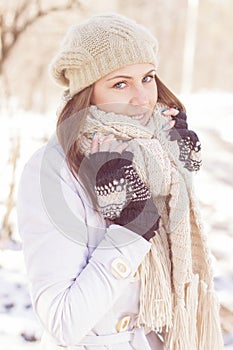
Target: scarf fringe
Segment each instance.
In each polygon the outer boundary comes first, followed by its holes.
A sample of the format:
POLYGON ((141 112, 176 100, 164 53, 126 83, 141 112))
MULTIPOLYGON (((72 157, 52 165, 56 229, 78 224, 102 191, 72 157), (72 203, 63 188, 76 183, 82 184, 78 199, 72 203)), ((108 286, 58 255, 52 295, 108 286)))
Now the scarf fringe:
POLYGON ((184 301, 181 299, 179 299, 174 309, 173 322, 172 328, 170 330, 165 336, 165 339, 166 349, 179 350, 183 350, 192 349, 194 350, 194 348, 190 347, 190 337, 189 337, 187 325, 188 321, 188 316, 187 311, 185 308, 184 301))
POLYGON ((223 350, 224 347, 222 334, 219 319, 219 304, 214 290, 207 290, 206 282, 200 281, 198 275, 194 275, 186 290, 186 306, 182 298, 178 300, 174 309, 173 320, 172 326, 168 332, 164 334, 165 338, 165 348, 168 350, 185 350, 189 349, 196 350, 223 350))
POLYGON ((183 299, 179 299, 175 308, 173 318, 173 325, 168 334, 165 334, 165 339, 166 349, 183 350, 191 349, 196 350, 197 348, 197 336, 196 323, 198 300, 198 284, 199 280, 198 275, 194 275, 191 280, 186 289, 186 306, 184 303, 183 299))
POLYGON ((140 267, 141 288, 140 291, 140 309, 136 324, 136 326, 144 325, 145 327, 158 332, 162 332, 164 326, 166 326, 166 330, 168 330, 172 323, 172 296, 170 284, 170 272, 168 268, 167 260, 165 255, 163 245, 160 234, 156 233, 152 240, 151 239, 152 244, 150 252, 147 254, 140 267))
POLYGON ((216 297, 216 293, 212 290, 207 289, 207 286, 205 282, 201 281, 199 287, 199 297, 198 314, 198 318, 199 322, 198 323, 199 327, 198 332, 198 350, 222 350, 224 347, 222 334, 220 326, 219 315, 219 303, 216 297))
POLYGON ((197 326, 195 320, 197 319, 198 299, 198 293, 199 277, 198 275, 194 275, 186 290, 186 305, 188 313, 188 327, 190 346, 191 344, 190 349, 197 349, 197 326))

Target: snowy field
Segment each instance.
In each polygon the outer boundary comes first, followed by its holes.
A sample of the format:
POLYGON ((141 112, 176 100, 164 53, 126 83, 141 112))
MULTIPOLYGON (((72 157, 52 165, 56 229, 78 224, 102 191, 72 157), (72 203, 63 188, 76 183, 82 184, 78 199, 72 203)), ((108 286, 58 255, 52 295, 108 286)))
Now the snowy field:
MULTIPOLYGON (((198 195, 201 203, 205 227, 209 237, 210 246, 214 255, 215 286, 221 302, 228 306, 233 307, 233 217, 232 212, 233 190, 233 140, 232 136, 233 120, 233 95, 218 93, 204 93, 188 96, 183 96, 182 100, 186 106, 190 128, 197 131, 202 142, 203 162, 202 171, 194 176, 198 195)), ((13 240, 0 247, 0 350, 34 350, 39 349, 39 339, 41 335, 41 328, 32 311, 28 289, 20 240, 17 232, 16 213, 14 207, 10 216, 13 232, 13 240)), ((0 156, 0 176, 1 180, 0 203, 0 209, 1 223, 5 213, 5 205, 12 176, 12 166, 10 162, 10 151, 14 142, 18 137, 20 156, 17 162, 15 178, 15 194, 17 190, 19 177, 25 163, 32 153, 52 135, 55 129, 56 116, 54 112, 50 115, 41 115, 15 110, 11 108, 10 112, 3 112, 0 118, 0 145, 1 149, 0 156)), ((233 336, 225 333, 225 350, 233 350, 233 336)))

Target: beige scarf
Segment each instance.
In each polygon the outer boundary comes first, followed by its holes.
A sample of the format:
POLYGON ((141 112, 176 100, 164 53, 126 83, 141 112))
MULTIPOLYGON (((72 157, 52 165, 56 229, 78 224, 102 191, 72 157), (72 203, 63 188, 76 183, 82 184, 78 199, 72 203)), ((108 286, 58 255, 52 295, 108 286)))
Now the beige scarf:
POLYGON ((176 141, 171 143, 166 137, 166 133, 161 129, 169 120, 162 116, 160 111, 165 107, 161 104, 157 104, 152 117, 147 127, 141 126, 138 121, 123 115, 117 115, 113 113, 105 113, 94 106, 90 107, 81 137, 82 150, 84 154, 88 155, 93 134, 96 130, 103 137, 110 133, 114 134, 117 140, 123 141, 127 140, 129 145, 127 149, 134 153, 134 164, 140 177, 149 188, 161 216, 160 226, 155 236, 150 240, 152 244, 150 252, 146 256, 139 268, 141 282, 140 305, 136 326, 144 326, 147 331, 163 332, 165 340, 165 349, 170 350, 223 350, 223 343, 219 319, 219 305, 214 291, 211 259, 201 221, 197 201, 194 194, 192 180, 193 173, 184 168, 183 162, 179 161, 179 148, 176 141))

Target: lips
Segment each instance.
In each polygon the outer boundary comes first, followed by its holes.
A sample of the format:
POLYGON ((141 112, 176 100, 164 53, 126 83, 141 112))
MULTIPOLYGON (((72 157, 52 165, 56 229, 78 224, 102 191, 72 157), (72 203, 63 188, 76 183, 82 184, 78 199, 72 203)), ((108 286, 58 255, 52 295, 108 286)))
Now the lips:
POLYGON ((150 118, 151 114, 151 113, 147 111, 148 112, 140 113, 142 114, 132 115, 130 116, 131 118, 140 122, 140 124, 145 125, 147 124, 150 118))
POLYGON ((148 113, 145 113, 143 114, 131 116, 132 118, 138 120, 143 119, 146 115, 148 113))

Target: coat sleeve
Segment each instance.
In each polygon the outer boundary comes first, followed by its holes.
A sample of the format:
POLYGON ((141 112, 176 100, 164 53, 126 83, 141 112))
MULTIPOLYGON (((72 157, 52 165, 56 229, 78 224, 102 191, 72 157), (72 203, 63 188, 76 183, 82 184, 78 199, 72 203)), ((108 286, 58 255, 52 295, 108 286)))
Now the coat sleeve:
POLYGON ((114 303, 124 292, 141 262, 150 249, 151 244, 141 237, 126 229, 116 225, 110 226, 93 249, 89 257, 89 231, 93 229, 95 234, 100 234, 100 227, 88 227, 86 217, 86 205, 84 199, 62 172, 62 161, 59 153, 55 153, 46 160, 45 151, 41 150, 34 155, 24 168, 20 183, 17 203, 19 232, 22 239, 27 273, 29 278, 32 301, 34 309, 44 328, 55 340, 57 344, 65 346, 78 344, 83 337, 88 334, 114 303))

